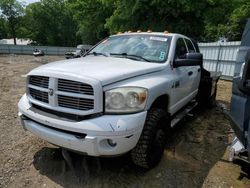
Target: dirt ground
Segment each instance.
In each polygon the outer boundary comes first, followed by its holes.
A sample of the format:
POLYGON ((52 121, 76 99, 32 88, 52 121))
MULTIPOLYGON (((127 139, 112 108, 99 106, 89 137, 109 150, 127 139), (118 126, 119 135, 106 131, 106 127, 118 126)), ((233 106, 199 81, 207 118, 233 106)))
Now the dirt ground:
POLYGON ((221 81, 219 82, 217 99, 220 106, 202 111, 195 110, 192 117, 188 117, 179 124, 175 129, 171 141, 167 146, 163 157, 159 165, 155 168, 147 172, 140 171, 134 167, 129 159, 128 155, 114 158, 95 158, 72 154, 73 164, 73 169, 67 166, 61 154, 61 150, 41 140, 29 133, 24 131, 21 126, 17 114, 17 104, 22 95, 25 91, 25 78, 21 75, 24 75, 34 68, 42 64, 64 58, 62 57, 47 57, 20 56, 10 55, 11 56, 0 55, 0 168, 0 187, 52 187, 101 187, 105 188, 128 187, 202 187, 219 187, 223 188, 231 187, 235 188, 250 187, 250 182, 246 173, 241 170, 241 165, 229 163, 227 159, 228 155, 227 146, 232 135, 229 132, 230 128, 230 124, 227 118, 223 113, 222 108, 228 108, 231 95, 232 82, 221 81))

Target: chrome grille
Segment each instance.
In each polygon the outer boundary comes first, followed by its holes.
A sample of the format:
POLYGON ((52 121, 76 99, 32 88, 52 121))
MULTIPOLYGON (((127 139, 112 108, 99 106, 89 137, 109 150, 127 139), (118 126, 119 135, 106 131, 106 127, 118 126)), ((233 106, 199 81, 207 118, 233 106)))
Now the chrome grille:
POLYGON ((59 112, 64 112, 68 113, 81 115, 85 114, 88 115, 95 112, 95 101, 94 103, 95 96, 94 89, 92 85, 84 83, 77 81, 69 80, 58 78, 42 76, 30 75, 28 81, 28 87, 27 92, 30 97, 30 99, 33 104, 40 105, 39 102, 42 103, 41 105, 46 108, 55 110, 59 112))
POLYGON ((68 80, 62 79, 58 79, 58 91, 61 91, 75 93, 89 95, 94 95, 93 88, 91 85, 75 81, 68 80))
POLYGON ((63 107, 75 109, 80 110, 90 110, 94 108, 94 100, 92 99, 88 99, 73 97, 68 96, 58 95, 58 106, 63 107))
POLYGON ((33 98, 37 100, 42 102, 49 103, 48 93, 46 92, 45 92, 31 88, 29 88, 29 92, 32 97, 33 98))
POLYGON ((39 87, 46 88, 48 88, 49 84, 49 77, 39 76, 30 76, 29 80, 29 84, 39 87))

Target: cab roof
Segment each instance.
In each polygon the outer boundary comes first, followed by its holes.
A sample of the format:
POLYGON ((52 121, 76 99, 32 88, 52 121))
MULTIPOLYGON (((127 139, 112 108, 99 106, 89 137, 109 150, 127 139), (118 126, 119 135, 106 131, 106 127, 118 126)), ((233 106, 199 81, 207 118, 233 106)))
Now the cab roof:
POLYGON ((185 36, 177 33, 173 33, 157 32, 123 32, 125 33, 120 33, 113 35, 110 36, 115 36, 130 35, 151 35, 166 36, 173 36, 171 37, 176 36, 187 37, 185 36))

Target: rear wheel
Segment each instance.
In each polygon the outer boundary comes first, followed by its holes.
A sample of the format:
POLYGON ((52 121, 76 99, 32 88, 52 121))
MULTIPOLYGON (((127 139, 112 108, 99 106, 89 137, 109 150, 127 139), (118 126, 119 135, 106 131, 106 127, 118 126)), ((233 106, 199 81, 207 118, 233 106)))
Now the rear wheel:
POLYGON ((166 131, 168 126, 169 128, 169 117, 168 119, 167 114, 164 110, 160 109, 151 109, 148 113, 146 121, 142 133, 138 142, 136 146, 131 152, 131 156, 132 160, 136 165, 146 169, 149 169, 157 165, 160 161, 163 154, 166 143, 167 138, 166 131))

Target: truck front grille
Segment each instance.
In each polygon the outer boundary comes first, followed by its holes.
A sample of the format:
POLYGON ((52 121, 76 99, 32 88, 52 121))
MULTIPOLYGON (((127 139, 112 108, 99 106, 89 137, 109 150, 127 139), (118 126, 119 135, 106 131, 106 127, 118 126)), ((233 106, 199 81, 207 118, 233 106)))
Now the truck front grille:
POLYGON ((45 92, 31 88, 29 88, 29 92, 33 99, 34 97, 34 99, 45 103, 49 103, 49 99, 48 94, 49 93, 45 92))
POLYGON ((28 80, 28 94, 31 98, 33 103, 40 104, 35 102, 41 102, 46 106, 51 109, 53 109, 60 112, 60 111, 74 114, 74 110, 76 114, 85 114, 81 112, 86 111, 86 114, 90 114, 92 109, 93 113, 95 108, 94 97, 94 91, 93 87, 89 84, 76 81, 57 78, 41 76, 35 76, 31 75, 28 80))
POLYGON ((34 86, 45 88, 48 88, 49 86, 49 77, 39 76, 30 76, 29 83, 30 84, 34 86))
POLYGON ((69 108, 71 108, 79 110, 90 110, 94 108, 94 100, 92 99, 88 99, 73 97, 58 95, 58 106, 69 108))
POLYGON ((93 87, 91 85, 75 81, 68 80, 62 79, 58 79, 58 91, 70 92, 75 93, 88 95, 92 95, 94 94, 93 89, 93 87))

